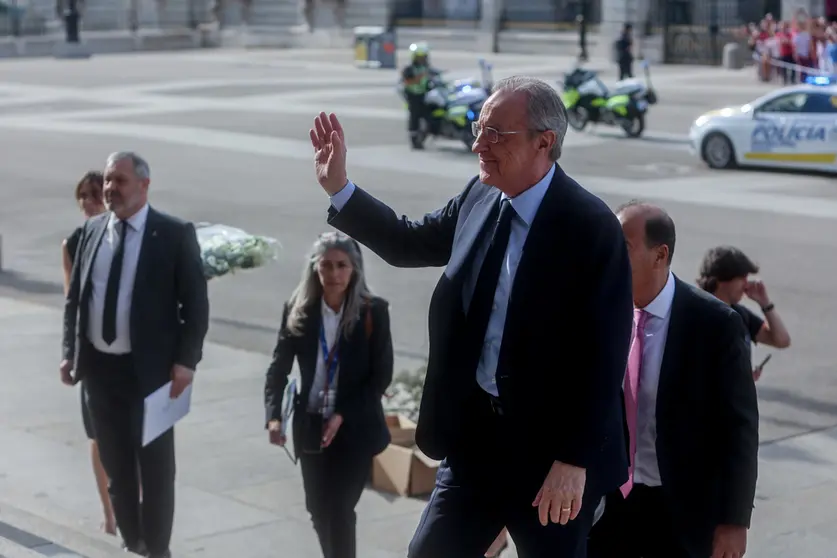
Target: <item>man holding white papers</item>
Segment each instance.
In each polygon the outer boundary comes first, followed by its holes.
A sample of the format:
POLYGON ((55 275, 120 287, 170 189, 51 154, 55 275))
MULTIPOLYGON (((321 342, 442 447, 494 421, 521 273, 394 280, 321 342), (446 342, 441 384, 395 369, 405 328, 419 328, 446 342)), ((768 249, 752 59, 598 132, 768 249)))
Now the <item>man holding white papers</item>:
POLYGON ((206 285, 194 226, 151 209, 146 201, 150 177, 149 165, 136 154, 120 151, 109 156, 105 171, 104 197, 109 211, 85 222, 73 269, 65 305, 61 379, 69 386, 83 380, 89 395, 89 405, 103 464, 109 477, 109 490, 119 530, 127 550, 154 558, 168 558, 174 511, 175 454, 173 430, 169 429, 143 446, 143 407, 145 398, 171 381, 170 396, 175 399, 190 387, 208 328, 209 308, 206 285))

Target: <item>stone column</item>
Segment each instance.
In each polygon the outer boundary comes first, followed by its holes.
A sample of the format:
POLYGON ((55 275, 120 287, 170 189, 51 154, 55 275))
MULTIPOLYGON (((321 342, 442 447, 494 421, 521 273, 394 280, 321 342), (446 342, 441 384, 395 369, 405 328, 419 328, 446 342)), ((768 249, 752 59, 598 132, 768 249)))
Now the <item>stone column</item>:
POLYGON ((499 29, 499 19, 502 13, 504 5, 504 0, 481 0, 481 19, 478 30, 477 52, 496 52, 496 34, 499 29))
MULTIPOLYGON (((601 9, 601 22, 599 28, 599 37, 594 52, 590 53, 592 58, 604 58, 610 60, 613 56, 613 43, 618 37, 625 22, 629 22, 634 24, 635 31, 641 30, 638 19, 638 3, 648 0, 602 0, 601 9)), ((638 36, 639 32, 634 34, 638 36)))
POLYGON ((158 28, 160 23, 158 11, 158 0, 137 0, 136 4, 137 8, 137 19, 140 29, 158 28))

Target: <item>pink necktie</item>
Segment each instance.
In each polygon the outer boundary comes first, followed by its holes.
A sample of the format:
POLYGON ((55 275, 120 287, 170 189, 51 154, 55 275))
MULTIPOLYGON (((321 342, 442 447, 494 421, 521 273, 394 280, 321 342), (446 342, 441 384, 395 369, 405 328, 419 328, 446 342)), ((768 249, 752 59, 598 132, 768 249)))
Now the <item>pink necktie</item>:
POLYGON ((629 479, 620 489, 624 497, 628 497, 633 485, 634 468, 636 448, 637 395, 639 386, 642 362, 642 350, 644 338, 644 327, 649 313, 641 309, 634 309, 634 323, 635 327, 633 339, 631 344, 624 386, 624 393, 626 409, 626 418, 629 434, 629 479))

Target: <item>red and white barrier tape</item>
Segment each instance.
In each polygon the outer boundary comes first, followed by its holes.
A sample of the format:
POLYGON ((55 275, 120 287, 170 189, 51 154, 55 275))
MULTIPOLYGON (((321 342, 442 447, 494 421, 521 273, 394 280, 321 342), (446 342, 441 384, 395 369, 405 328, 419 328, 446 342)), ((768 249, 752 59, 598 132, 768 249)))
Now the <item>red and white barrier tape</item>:
MULTIPOLYGON (((770 58, 769 63, 772 67, 784 69, 793 71, 797 73, 803 73, 807 75, 813 75, 825 77, 831 77, 837 79, 837 67, 830 70, 821 70, 820 68, 808 67, 782 61, 774 58, 770 58)), ((753 59, 756 64, 762 64, 762 57, 757 53, 753 53, 753 59)))

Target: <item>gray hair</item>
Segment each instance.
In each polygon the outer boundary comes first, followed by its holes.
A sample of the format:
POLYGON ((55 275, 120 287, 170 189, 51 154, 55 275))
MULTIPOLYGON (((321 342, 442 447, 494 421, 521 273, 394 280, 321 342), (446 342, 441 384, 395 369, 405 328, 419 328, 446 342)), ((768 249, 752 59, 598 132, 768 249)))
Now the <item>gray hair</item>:
POLYGON ((348 336, 356 322, 359 320, 362 306, 372 295, 366 283, 360 246, 354 239, 338 232, 327 232, 321 234, 315 242, 303 268, 301 280, 294 290, 289 301, 290 307, 286 325, 292 334, 298 336, 303 334, 303 323, 307 316, 305 311, 311 304, 320 300, 323 294, 323 290, 317 271, 319 263, 325 253, 333 249, 339 250, 348 256, 353 268, 353 272, 346 293, 341 321, 339 329, 343 335, 348 336))
POLYGON ((528 102, 528 118, 530 129, 541 132, 546 131, 553 131, 556 136, 556 141, 549 154, 550 159, 554 162, 560 158, 564 141, 568 126, 567 110, 556 90, 545 81, 533 77, 523 76, 512 76, 498 81, 493 92, 522 93, 526 95, 528 102))
POLYGON ((106 168, 113 166, 123 160, 128 159, 131 161, 134 172, 139 178, 150 180, 150 167, 146 160, 134 152, 128 151, 118 151, 110 154, 107 159, 105 167, 106 168))

